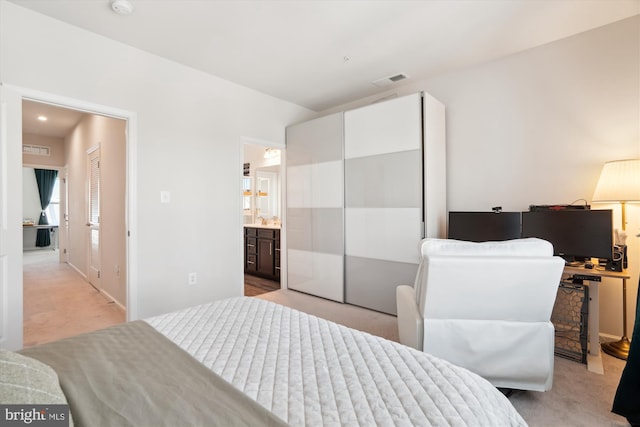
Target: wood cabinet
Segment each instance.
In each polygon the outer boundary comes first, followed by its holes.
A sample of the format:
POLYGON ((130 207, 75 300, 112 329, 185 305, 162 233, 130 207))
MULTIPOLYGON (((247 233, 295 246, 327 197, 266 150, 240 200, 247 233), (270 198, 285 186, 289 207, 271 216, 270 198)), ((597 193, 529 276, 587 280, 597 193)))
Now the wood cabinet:
POLYGON ((245 234, 244 238, 245 246, 245 273, 263 277, 276 281, 280 280, 280 229, 252 227, 245 227, 245 234))

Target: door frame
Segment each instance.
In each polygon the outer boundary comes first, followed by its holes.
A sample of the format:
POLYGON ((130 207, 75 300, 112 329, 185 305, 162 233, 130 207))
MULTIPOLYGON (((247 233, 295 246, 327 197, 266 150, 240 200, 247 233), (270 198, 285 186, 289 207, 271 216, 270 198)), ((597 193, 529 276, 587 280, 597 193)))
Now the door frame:
MULTIPOLYGON (((280 190, 280 209, 281 217, 280 240, 281 266, 280 283, 281 289, 287 289, 287 263, 286 250, 287 250, 286 239, 286 145, 285 141, 276 142, 247 136, 242 136, 239 145, 239 155, 240 163, 238 169, 239 173, 238 186, 238 207, 239 223, 242 227, 240 235, 244 240, 243 195, 243 180, 245 177, 243 173, 243 167, 245 160, 244 151, 245 145, 253 145, 276 148, 280 150, 281 154, 280 167, 280 178, 279 182, 280 190)), ((239 264, 241 273, 240 277, 244 277, 244 241, 240 246, 239 264)), ((244 279, 241 285, 241 295, 244 295, 244 279)))
MULTIPOLYGON (((19 163, 9 168, 4 167, 0 181, 0 196, 11 202, 21 202, 22 180, 22 158, 17 153, 22 153, 22 100, 29 100, 125 120, 126 161, 125 214, 127 237, 125 241, 126 251, 126 308, 127 320, 137 320, 139 315, 138 292, 138 245, 136 232, 137 228, 137 113, 104 105, 4 83, 0 83, 0 101, 1 106, 0 123, 0 161, 4 165, 15 162, 19 157, 19 163)), ((22 240, 13 244, 6 244, 13 236, 22 236, 20 212, 22 208, 17 209, 3 207, 0 213, 0 238, 0 258, 4 272, 0 280, 0 291, 5 291, 6 298, 0 300, 0 310, 5 312, 4 321, 0 321, 0 347, 14 349, 22 348, 23 338, 22 332, 23 322, 22 240)))

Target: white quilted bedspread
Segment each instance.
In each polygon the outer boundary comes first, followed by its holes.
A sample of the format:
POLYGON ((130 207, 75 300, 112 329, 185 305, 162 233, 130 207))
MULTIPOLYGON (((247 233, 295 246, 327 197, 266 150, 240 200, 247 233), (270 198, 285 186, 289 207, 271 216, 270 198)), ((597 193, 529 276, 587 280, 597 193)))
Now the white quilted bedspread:
POLYGON ((526 424, 504 395, 483 379, 471 372, 411 348, 270 302, 255 298, 241 297, 223 300, 147 319, 150 324, 206 366, 291 425, 296 426, 390 426, 394 425, 439 426, 521 426, 526 424))

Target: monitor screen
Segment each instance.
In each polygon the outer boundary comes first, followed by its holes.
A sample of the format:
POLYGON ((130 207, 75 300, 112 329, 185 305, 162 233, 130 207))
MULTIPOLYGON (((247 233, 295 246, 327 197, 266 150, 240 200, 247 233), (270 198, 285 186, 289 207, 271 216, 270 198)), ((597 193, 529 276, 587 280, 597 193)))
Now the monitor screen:
POLYGON ((522 237, 537 237, 552 242, 554 249, 554 254, 561 256, 568 261, 572 261, 587 258, 612 258, 613 240, 612 210, 551 210, 547 211, 522 212, 522 237))
POLYGON ((448 238, 453 239, 477 242, 490 241, 500 241, 520 238, 521 232, 521 212, 469 212, 451 211, 449 215, 448 238))

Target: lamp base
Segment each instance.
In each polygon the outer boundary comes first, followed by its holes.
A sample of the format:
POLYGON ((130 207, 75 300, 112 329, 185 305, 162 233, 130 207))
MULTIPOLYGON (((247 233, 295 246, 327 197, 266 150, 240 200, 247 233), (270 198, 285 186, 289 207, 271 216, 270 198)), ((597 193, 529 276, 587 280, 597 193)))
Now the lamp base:
POLYGON ((624 335, 619 341, 603 343, 601 346, 602 350, 607 354, 612 356, 623 360, 627 360, 630 344, 629 339, 624 335))

